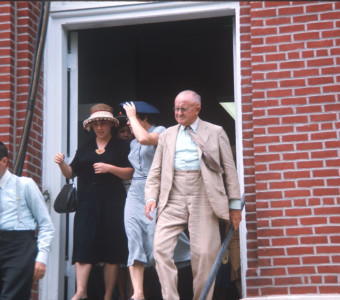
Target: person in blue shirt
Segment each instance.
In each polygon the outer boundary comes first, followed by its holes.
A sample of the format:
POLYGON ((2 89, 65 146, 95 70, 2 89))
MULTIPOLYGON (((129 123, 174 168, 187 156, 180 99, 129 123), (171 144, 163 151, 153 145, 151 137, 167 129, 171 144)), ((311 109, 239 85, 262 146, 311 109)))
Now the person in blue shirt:
POLYGON ((0 299, 15 299, 26 300, 30 299, 30 294, 32 286, 32 282, 43 278, 46 272, 47 261, 51 243, 54 233, 54 228, 44 198, 37 185, 31 178, 25 177, 19 177, 11 173, 8 169, 8 150, 2 141, 0 144, 0 299), (35 236, 36 229, 38 229, 37 243, 35 236))
MULTIPOLYGON (((147 176, 151 166, 158 142, 159 135, 166 129, 162 126, 155 126, 155 115, 160 113, 157 108, 144 101, 133 101, 120 104, 125 109, 131 131, 135 137, 130 144, 129 160, 134 169, 132 182, 127 195, 124 218, 126 232, 128 240, 129 255, 127 264, 129 268, 133 289, 132 300, 144 300, 144 294, 143 283, 144 281, 144 268, 154 266, 153 247, 154 236, 156 221, 147 219, 144 213, 144 190, 147 176)), ((176 250, 174 258, 176 262, 185 262, 190 260, 190 249, 189 240, 184 232, 180 237, 176 250)))

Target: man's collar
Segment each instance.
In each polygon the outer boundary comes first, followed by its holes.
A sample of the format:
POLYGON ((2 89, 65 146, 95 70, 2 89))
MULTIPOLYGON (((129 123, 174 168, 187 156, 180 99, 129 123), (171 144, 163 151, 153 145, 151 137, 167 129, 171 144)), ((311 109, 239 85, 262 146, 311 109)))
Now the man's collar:
POLYGON ((7 168, 5 172, 3 175, 0 179, 0 186, 2 189, 6 186, 7 182, 11 175, 11 173, 7 168))
MULTIPOLYGON (((197 116, 197 119, 190 125, 191 129, 195 132, 197 132, 198 122, 199 122, 199 118, 197 116)), ((185 126, 181 125, 180 126, 180 130, 184 130, 185 128, 185 126)))

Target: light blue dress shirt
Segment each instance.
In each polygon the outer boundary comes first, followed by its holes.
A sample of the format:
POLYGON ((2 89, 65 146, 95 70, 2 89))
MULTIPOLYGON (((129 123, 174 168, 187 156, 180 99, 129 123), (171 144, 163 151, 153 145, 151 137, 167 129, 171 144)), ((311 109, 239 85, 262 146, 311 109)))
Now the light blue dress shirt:
MULTIPOLYGON (((175 170, 200 170, 200 163, 198 153, 198 149, 196 144, 191 138, 188 132, 183 125, 181 125, 178 132, 176 140, 175 157, 175 170)), ((194 123, 190 125, 191 129, 195 132, 197 132, 198 118, 197 118, 194 123)))
POLYGON ((0 230, 12 231, 13 230, 36 230, 38 226, 38 242, 37 240, 38 252, 36 261, 47 264, 48 253, 50 250, 51 243, 54 233, 54 227, 51 220, 44 198, 35 182, 31 178, 25 177, 19 177, 11 173, 7 169, 6 171, 0 180, 0 230))
MULTIPOLYGON (((181 125, 178 133, 176 141, 175 156, 175 169, 180 170, 200 170, 200 165, 198 153, 197 146, 191 138, 188 132, 183 125, 181 125)), ((229 199, 229 209, 241 209, 241 203, 240 199, 229 199)), ((199 118, 197 118, 190 126, 193 131, 197 134, 197 129, 199 118)))
MULTIPOLYGON (((197 146, 191 138, 189 134, 183 125, 180 125, 176 140, 175 157, 175 166, 174 166, 176 170, 200 170, 200 165, 198 153, 197 146)), ((229 199, 229 209, 241 209, 241 199, 229 199)), ((199 118, 197 118, 190 126, 193 131, 197 133, 197 129, 199 118)), ((146 204, 150 201, 156 201, 155 199, 151 198, 146 200, 146 204)))

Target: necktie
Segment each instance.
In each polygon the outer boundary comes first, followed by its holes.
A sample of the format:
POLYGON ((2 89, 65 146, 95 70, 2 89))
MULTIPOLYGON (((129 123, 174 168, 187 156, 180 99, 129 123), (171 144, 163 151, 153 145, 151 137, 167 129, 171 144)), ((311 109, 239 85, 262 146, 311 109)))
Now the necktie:
POLYGON ((196 144, 202 151, 203 155, 203 159, 207 166, 212 170, 218 173, 222 174, 224 173, 223 170, 220 165, 211 155, 207 148, 206 148, 204 143, 200 137, 197 133, 193 132, 190 126, 187 126, 185 129, 187 130, 192 139, 196 144))

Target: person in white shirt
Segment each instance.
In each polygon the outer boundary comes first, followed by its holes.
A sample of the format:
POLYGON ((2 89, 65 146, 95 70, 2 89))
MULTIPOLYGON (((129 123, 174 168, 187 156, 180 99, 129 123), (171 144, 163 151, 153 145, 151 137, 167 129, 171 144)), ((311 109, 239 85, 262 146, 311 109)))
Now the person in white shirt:
MULTIPOLYGON (((219 250, 220 246, 219 219, 230 221, 236 231, 238 229, 241 218, 241 201, 238 177, 228 137, 222 127, 213 124, 202 120, 198 117, 201 107, 201 97, 194 91, 187 90, 179 93, 175 99, 174 112, 177 125, 170 127, 159 136, 158 144, 146 183, 145 192, 145 213, 147 217, 152 218, 149 214, 157 209, 157 222, 154 240, 154 254, 156 266, 162 289, 163 300, 179 300, 179 295, 177 289, 177 270, 173 260, 174 248, 179 236, 184 229, 188 228, 190 238, 191 264, 193 275, 193 300, 199 299, 219 250)), ((213 288, 211 288, 206 299, 211 300, 213 295, 213 288)))
POLYGON ((32 282, 43 278, 46 272, 47 261, 51 243, 54 233, 54 228, 43 196, 37 185, 31 178, 25 177, 19 177, 11 173, 8 169, 8 150, 2 141, 0 141, 0 299, 14 299, 29 300, 32 286, 32 282), (38 229, 37 242, 35 235, 36 229, 38 229))

